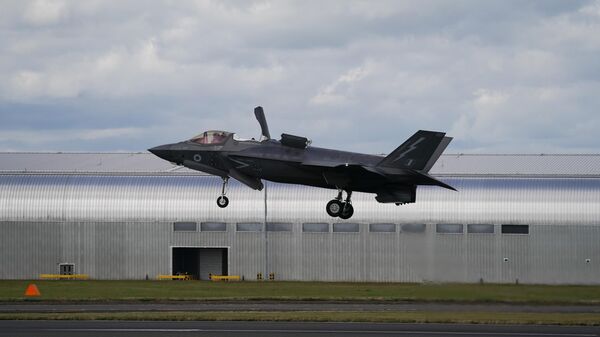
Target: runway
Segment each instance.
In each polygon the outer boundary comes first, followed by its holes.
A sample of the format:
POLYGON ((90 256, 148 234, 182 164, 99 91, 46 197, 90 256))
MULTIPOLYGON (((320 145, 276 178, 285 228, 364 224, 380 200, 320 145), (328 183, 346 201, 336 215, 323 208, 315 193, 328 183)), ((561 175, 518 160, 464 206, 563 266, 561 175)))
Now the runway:
POLYGON ((128 321, 0 321, 0 336, 13 337, 30 336, 49 337, 70 336, 74 337, 137 336, 176 336, 180 337, 195 336, 333 336, 416 336, 428 337, 451 336, 520 337, 588 337, 599 336, 600 328, 596 327, 530 326, 486 325, 430 324, 383 324, 361 323, 308 323, 286 322, 150 322, 128 321))
POLYGON ((375 303, 371 302, 347 302, 295 301, 284 302, 280 301, 241 301, 191 302, 181 301, 179 302, 158 302, 144 303, 136 302, 126 303, 122 302, 80 303, 69 303, 51 302, 37 303, 33 302, 17 303, 12 302, 0 303, 0 313, 31 312, 122 312, 155 311, 288 311, 423 311, 446 312, 529 312, 552 313, 600 313, 600 306, 584 305, 525 305, 503 304, 475 304, 441 303, 382 302, 375 303))

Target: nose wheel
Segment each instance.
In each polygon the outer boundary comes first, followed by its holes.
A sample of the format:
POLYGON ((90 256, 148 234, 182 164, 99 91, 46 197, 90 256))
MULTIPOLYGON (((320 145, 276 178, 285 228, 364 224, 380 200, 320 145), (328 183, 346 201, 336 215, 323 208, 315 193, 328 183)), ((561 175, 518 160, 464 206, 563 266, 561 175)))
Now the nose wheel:
POLYGON ((224 208, 228 206, 229 202, 229 199, 225 196, 219 196, 217 200, 217 204, 220 208, 224 208))
POLYGON ((351 199, 352 191, 347 191, 347 196, 345 201, 343 201, 342 194, 343 190, 339 190, 338 195, 336 198, 328 202, 326 206, 326 210, 328 214, 332 217, 339 217, 342 219, 347 219, 351 218, 354 212, 353 207, 351 203, 351 199))
POLYGON ((228 178, 223 178, 222 192, 220 197, 218 197, 216 202, 217 202, 218 207, 223 208, 227 207, 229 203, 229 199, 226 196, 226 190, 228 183, 228 179, 230 178, 226 177, 228 178))

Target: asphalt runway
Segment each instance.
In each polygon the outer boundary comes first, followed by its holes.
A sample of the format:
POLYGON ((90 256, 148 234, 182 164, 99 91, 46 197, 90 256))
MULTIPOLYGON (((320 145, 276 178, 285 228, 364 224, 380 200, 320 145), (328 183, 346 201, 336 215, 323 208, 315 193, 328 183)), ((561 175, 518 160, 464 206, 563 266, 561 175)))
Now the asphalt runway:
POLYGON ((594 327, 532 326, 419 324, 323 323, 269 322, 149 322, 127 321, 0 321, 0 336, 20 337, 25 336, 47 337, 70 336, 74 337, 137 336, 176 336, 180 337, 195 336, 380 336, 409 336, 436 337, 440 336, 531 337, 586 337, 599 336, 600 328, 594 327))
POLYGON ((577 305, 523 305, 501 304, 467 304, 445 303, 421 303, 399 302, 378 303, 366 302, 336 302, 302 301, 283 302, 267 301, 246 301, 242 302, 230 301, 200 302, 168 302, 150 303, 134 302, 130 303, 116 302, 90 303, 52 303, 46 302, 42 303, 30 302, 16 303, 12 302, 0 303, 0 313, 31 312, 121 312, 152 311, 432 311, 455 312, 511 312, 572 313, 600 313, 600 305, 577 305))

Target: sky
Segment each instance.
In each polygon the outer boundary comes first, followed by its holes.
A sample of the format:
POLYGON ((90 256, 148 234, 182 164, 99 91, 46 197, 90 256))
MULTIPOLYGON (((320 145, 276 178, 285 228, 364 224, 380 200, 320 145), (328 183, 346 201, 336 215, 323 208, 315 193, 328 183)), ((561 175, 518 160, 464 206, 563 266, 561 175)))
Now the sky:
POLYGON ((274 139, 284 132, 309 137, 315 146, 369 153, 389 153, 418 129, 442 131, 455 138, 446 153, 600 153, 600 1, 492 1, 382 1, 223 1, 205 1, 4 0, 0 4, 0 151, 47 151, 84 152, 143 151, 156 145, 184 140, 206 130, 219 129, 235 132, 242 138, 258 137, 261 132, 252 112, 255 106, 263 105, 274 139))

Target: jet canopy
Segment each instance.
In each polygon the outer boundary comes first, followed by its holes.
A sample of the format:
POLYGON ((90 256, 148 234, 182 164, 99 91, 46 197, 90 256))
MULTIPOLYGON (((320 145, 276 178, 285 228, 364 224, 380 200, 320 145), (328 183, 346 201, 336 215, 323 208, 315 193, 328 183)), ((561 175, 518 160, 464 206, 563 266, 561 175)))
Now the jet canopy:
POLYGON ((199 144, 208 144, 215 145, 222 144, 228 139, 231 134, 231 132, 211 130, 213 131, 207 131, 200 134, 190 139, 190 141, 199 144))

